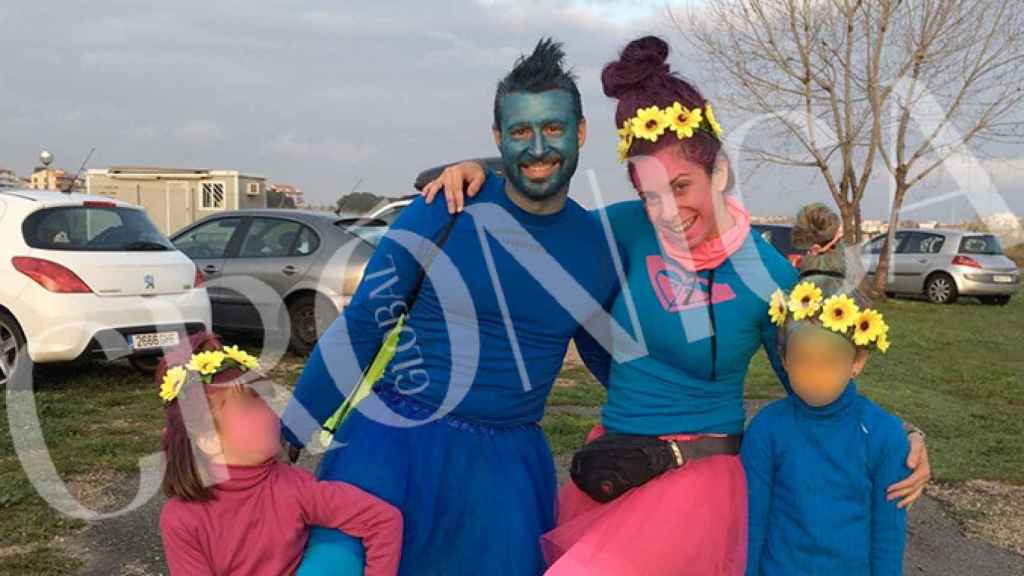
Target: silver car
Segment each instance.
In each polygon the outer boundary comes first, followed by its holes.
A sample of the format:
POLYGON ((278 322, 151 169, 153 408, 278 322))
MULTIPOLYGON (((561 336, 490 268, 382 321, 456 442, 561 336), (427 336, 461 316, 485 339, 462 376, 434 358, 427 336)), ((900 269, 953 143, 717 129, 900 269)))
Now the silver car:
MULTIPOLYGON (((894 294, 923 295, 935 303, 953 303, 961 296, 974 296, 986 304, 1005 305, 1020 288, 1020 272, 1016 264, 1004 255, 1001 244, 995 235, 954 230, 897 230, 895 246, 887 284, 887 291, 894 294)), ((885 238, 880 236, 865 242, 861 256, 867 273, 871 276, 875 273, 885 238)))
POLYGON ((285 310, 290 318, 290 345, 298 353, 309 352, 322 332, 350 300, 362 277, 366 264, 388 223, 379 220, 340 219, 333 214, 282 209, 224 211, 205 218, 175 233, 171 239, 175 246, 194 261, 206 278, 212 308, 213 326, 216 331, 259 334, 274 333, 283 322, 269 314, 285 310))

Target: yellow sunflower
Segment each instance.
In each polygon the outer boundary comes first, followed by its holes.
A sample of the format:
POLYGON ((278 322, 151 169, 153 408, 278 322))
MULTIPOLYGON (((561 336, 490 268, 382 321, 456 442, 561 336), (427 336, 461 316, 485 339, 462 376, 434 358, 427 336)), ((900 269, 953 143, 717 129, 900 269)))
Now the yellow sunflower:
POLYGON ((216 374, 220 368, 226 356, 223 351, 206 351, 193 355, 186 368, 205 376, 216 374))
POLYGON ((890 347, 890 341, 889 343, 887 332, 881 332, 875 341, 876 346, 884 355, 890 347))
POLYGON ((715 116, 710 103, 705 104, 705 116, 715 136, 720 139, 723 135, 723 131, 715 116))
POLYGON ((885 322, 882 314, 872 309, 864 309, 857 317, 853 337, 855 344, 859 346, 866 346, 872 342, 876 341, 879 336, 885 333, 885 322))
POLYGON ((785 322, 788 313, 786 301, 784 293, 778 289, 772 294, 769 311, 772 323, 777 326, 782 326, 785 322))
POLYGON ((619 139, 618 152, 620 162, 624 162, 627 158, 634 139, 634 135, 632 125, 632 120, 630 119, 624 121, 622 128, 618 130, 619 139))
POLYGON ((247 370, 259 369, 259 363, 257 358, 244 351, 239 349, 237 345, 224 347, 223 351, 228 358, 232 360, 237 364, 247 370))
POLYGON ((789 309, 793 314, 795 320, 802 320, 812 317, 821 307, 823 295, 821 289, 813 283, 804 281, 800 283, 792 290, 789 300, 789 309))
POLYGON ((836 332, 840 333, 844 333, 852 326, 856 323, 859 313, 859 309, 855 302, 847 294, 840 294, 838 295, 833 295, 824 302, 824 308, 820 318, 823 326, 836 332))
POLYGON ((669 120, 663 111, 655 105, 650 107, 638 110, 635 118, 632 123, 632 131, 635 137, 644 139, 654 142, 663 134, 669 125, 669 120))
POLYGON ((669 128, 674 131, 679 139, 683 139, 692 137, 694 132, 699 126, 702 120, 702 114, 700 109, 690 110, 684 107, 679 102, 675 102, 672 107, 667 108, 664 112, 669 124, 669 128))
POLYGON ((161 398, 166 402, 171 402, 177 397, 181 389, 187 380, 187 370, 181 366, 175 366, 167 370, 162 381, 159 394, 161 398))

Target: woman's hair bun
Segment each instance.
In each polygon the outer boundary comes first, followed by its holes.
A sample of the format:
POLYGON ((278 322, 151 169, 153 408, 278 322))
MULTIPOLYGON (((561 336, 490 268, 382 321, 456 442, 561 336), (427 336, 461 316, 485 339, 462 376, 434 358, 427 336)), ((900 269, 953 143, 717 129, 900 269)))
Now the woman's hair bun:
POLYGON ((669 45, 663 40, 655 36, 647 36, 630 42, 623 50, 618 60, 605 65, 602 74, 603 92, 609 97, 619 99, 626 94, 644 89, 650 78, 670 76, 670 68, 666 62, 669 54, 669 45))
POLYGON ((822 203, 813 203, 802 208, 797 215, 795 224, 792 231, 792 244, 799 249, 806 250, 815 245, 824 246, 832 242, 838 232, 842 222, 839 216, 832 210, 822 203))
POLYGON ((867 300, 852 283, 857 276, 850 277, 849 270, 856 270, 859 261, 847 253, 845 241, 837 237, 842 225, 841 218, 831 209, 823 203, 813 203, 804 207, 798 212, 792 232, 791 240, 794 247, 801 250, 809 250, 802 258, 799 266, 801 278, 817 285, 826 297, 841 293, 850 293, 859 304, 867 304, 867 300), (816 250, 811 248, 816 245, 820 248, 816 250))

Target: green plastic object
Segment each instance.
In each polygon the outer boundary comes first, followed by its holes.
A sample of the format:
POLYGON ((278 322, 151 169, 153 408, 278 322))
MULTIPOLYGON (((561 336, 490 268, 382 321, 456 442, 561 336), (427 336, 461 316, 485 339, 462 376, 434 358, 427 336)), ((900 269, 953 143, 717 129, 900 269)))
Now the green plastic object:
POLYGON ((325 449, 331 445, 334 435, 358 404, 372 393, 373 386, 383 375, 388 365, 395 355, 401 330, 404 325, 406 316, 402 315, 386 336, 381 347, 362 377, 358 385, 331 417, 325 422, 324 428, 320 433, 320 442, 325 449))

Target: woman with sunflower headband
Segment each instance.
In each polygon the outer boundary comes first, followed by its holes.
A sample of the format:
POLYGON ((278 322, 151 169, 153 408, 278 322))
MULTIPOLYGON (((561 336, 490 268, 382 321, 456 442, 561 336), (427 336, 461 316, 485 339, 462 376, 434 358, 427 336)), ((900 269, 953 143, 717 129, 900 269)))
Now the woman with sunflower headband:
MULTIPOLYGON (((863 370, 872 347, 883 353, 888 349, 888 326, 880 313, 870 308, 848 275, 842 250, 812 250, 801 264, 801 281, 787 295, 780 290, 773 295, 770 306, 771 321, 780 328, 779 347, 794 393, 761 409, 744 436, 741 454, 747 477, 749 500, 748 576, 770 576, 802 573, 877 576, 902 574, 902 558, 905 542, 906 512, 887 499, 886 487, 910 472, 905 465, 909 444, 901 422, 858 393, 853 379, 863 370)), ((795 246, 828 246, 840 228, 838 216, 820 203, 802 209, 793 232, 795 246)))
POLYGON ((224 347, 215 337, 203 334, 192 338, 191 345, 168 354, 156 374, 165 408, 166 426, 161 439, 167 463, 161 487, 168 499, 161 513, 159 527, 171 576, 294 574, 299 565, 311 525, 334 528, 364 539, 366 550, 365 575, 392 576, 397 573, 402 537, 402 517, 396 508, 350 484, 316 481, 311 473, 276 459, 281 446, 279 418, 257 392, 259 360, 235 346, 224 347))
MULTIPOLYGON (((747 496, 745 476, 738 448, 745 421, 743 391, 750 360, 763 347, 787 392, 791 392, 777 344, 778 332, 769 311, 768 299, 777 286, 789 291, 800 279, 790 263, 750 227, 750 215, 731 191, 733 178, 722 144, 723 133, 713 108, 694 85, 672 72, 667 62, 670 47, 656 36, 630 41, 617 60, 605 66, 602 75, 605 94, 618 100, 615 119, 621 160, 628 161, 628 176, 640 199, 614 204, 595 215, 607 217, 624 266, 628 290, 623 289, 609 311, 620 326, 637 326, 647 347, 647 356, 619 363, 595 342, 580 348, 581 357, 609 390, 600 425, 592 431, 571 467, 574 482, 565 484, 559 495, 558 526, 542 539, 551 575, 733 576, 745 573, 747 546, 747 496), (665 453, 654 475, 649 465, 630 466, 649 452, 665 453), (653 449, 638 448, 637 438, 661 442, 653 449), (623 454, 618 466, 605 455, 623 454)), ((485 179, 484 167, 472 162, 451 167, 423 190, 429 201, 443 188, 451 206, 461 210, 464 189, 472 197, 485 179)), ((889 490, 907 505, 918 497, 930 474, 922 437, 912 436, 914 474, 889 490)), ((809 315, 814 291, 799 294, 797 314, 809 315)), ((841 300, 829 306, 840 317, 851 310, 841 300)))

